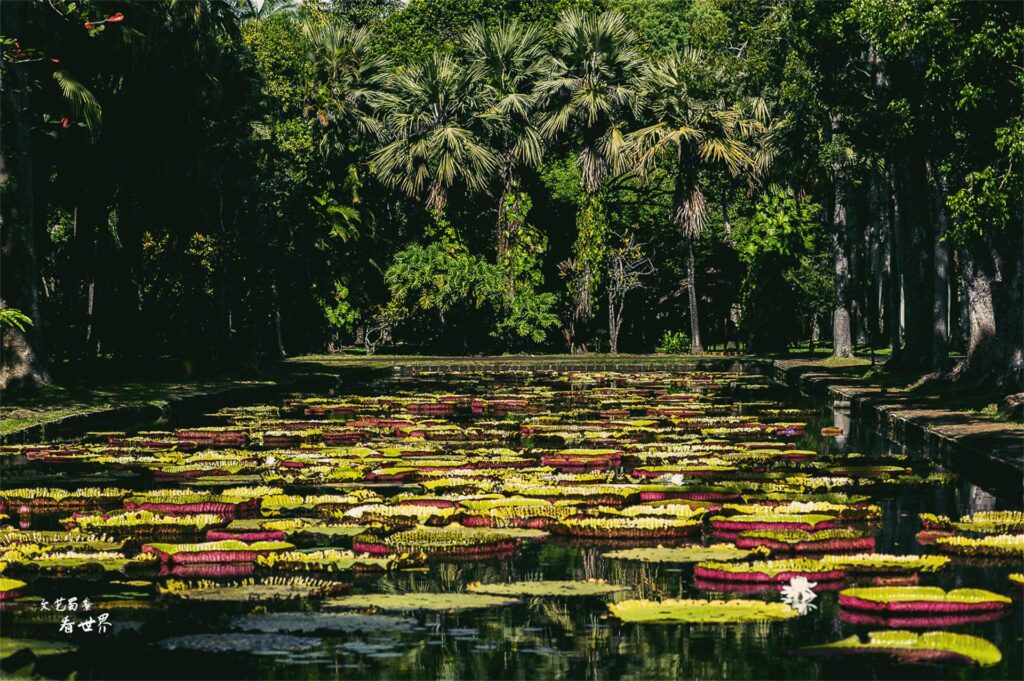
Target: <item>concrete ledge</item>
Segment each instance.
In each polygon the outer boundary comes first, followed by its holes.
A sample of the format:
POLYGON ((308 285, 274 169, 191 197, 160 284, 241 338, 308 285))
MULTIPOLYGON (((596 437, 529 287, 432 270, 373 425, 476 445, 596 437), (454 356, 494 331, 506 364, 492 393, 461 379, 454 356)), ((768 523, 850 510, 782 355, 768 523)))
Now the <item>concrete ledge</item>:
POLYGON ((1024 428, 1011 424, 983 419, 971 413, 949 409, 907 393, 888 391, 882 388, 863 384, 856 379, 832 374, 818 366, 794 360, 776 360, 774 364, 774 378, 816 400, 826 402, 836 408, 848 407, 854 419, 896 443, 920 451, 923 456, 949 470, 960 473, 972 482, 1004 499, 1019 500, 1024 492, 1024 428))

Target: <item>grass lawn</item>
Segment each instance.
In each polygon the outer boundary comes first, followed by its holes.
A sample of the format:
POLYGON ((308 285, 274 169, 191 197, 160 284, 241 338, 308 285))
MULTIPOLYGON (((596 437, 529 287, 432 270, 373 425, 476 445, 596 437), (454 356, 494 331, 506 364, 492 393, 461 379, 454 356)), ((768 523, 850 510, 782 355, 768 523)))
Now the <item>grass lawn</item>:
POLYGON ((125 405, 160 404, 168 398, 238 385, 267 383, 266 381, 218 379, 206 381, 173 381, 161 380, 101 383, 89 382, 76 382, 63 385, 50 384, 33 393, 4 398, 0 406, 0 435, 5 435, 26 428, 67 417, 125 405))

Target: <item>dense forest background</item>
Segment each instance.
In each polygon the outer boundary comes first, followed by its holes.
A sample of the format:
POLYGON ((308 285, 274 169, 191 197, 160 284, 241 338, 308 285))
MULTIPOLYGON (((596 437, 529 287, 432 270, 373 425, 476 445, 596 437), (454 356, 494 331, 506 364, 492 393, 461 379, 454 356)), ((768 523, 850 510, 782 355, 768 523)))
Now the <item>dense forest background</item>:
POLYGON ((165 357, 207 370, 256 365, 263 359, 353 346, 409 352, 701 352, 711 344, 742 343, 755 353, 829 344, 837 357, 849 356, 855 347, 888 348, 890 366, 1006 393, 1021 392, 1024 267, 1024 121, 1021 116, 1022 6, 1021 2, 744 0, 320 0, 100 1, 38 0, 2 4, 2 386, 33 386, 70 367, 106 360, 143 368, 165 357))

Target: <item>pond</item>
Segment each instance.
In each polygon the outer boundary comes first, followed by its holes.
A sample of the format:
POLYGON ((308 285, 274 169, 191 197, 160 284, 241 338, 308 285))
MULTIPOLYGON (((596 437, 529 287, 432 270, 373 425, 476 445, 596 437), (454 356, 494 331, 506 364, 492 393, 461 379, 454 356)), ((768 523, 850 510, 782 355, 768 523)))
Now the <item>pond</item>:
POLYGON ((1019 499, 1000 499, 831 413, 817 409, 758 376, 729 373, 507 371, 449 374, 418 372, 366 384, 348 394, 291 396, 277 404, 232 408, 161 431, 89 434, 78 441, 3 448, 0 543, 0 670, 55 678, 470 679, 1023 678, 1021 588, 1009 576, 1021 571, 1024 522, 1019 499), (844 648, 817 647, 849 638, 844 648))

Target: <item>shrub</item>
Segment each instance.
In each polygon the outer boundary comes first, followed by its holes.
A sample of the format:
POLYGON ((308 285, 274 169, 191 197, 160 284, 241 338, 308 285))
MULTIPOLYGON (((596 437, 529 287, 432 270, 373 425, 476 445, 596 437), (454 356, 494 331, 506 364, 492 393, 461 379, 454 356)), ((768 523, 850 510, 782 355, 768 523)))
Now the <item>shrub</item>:
POLYGON ((656 349, 656 353, 667 354, 689 354, 691 349, 691 340, 688 334, 683 331, 666 331, 656 349))

